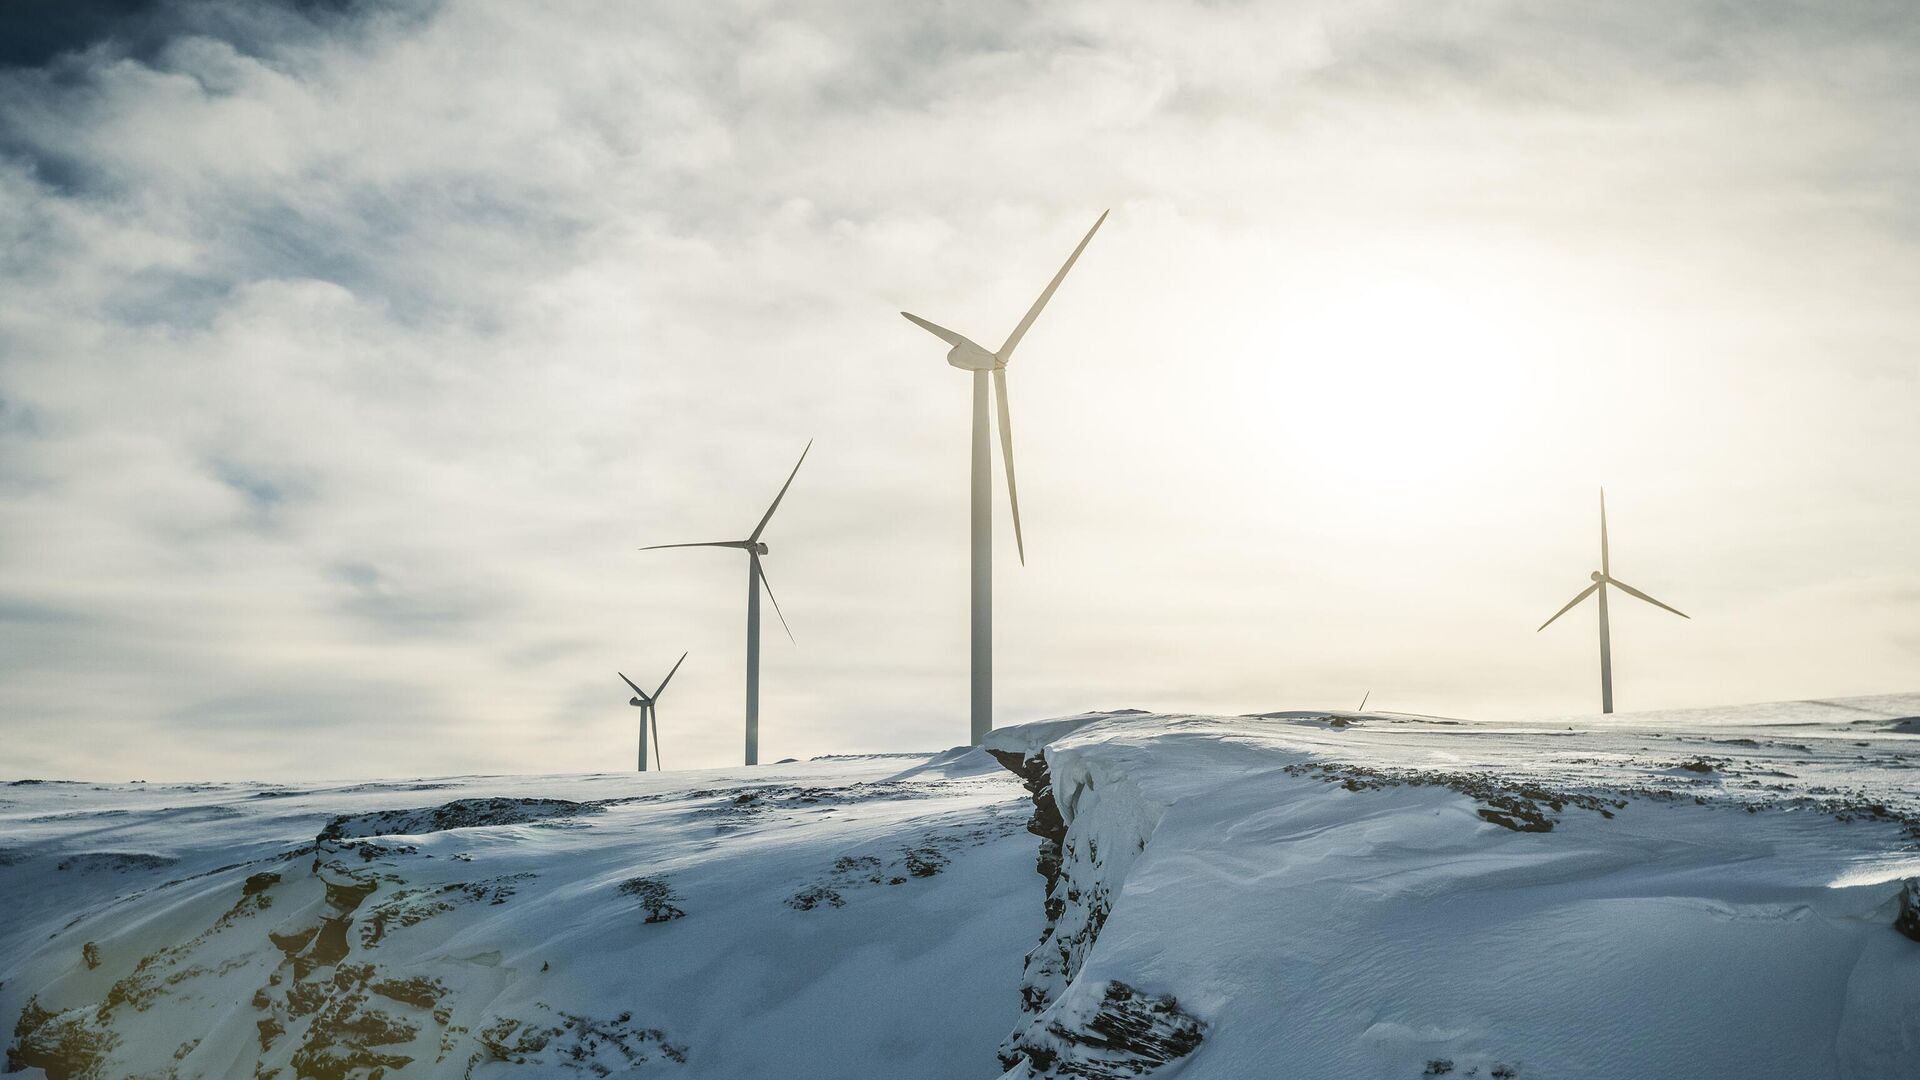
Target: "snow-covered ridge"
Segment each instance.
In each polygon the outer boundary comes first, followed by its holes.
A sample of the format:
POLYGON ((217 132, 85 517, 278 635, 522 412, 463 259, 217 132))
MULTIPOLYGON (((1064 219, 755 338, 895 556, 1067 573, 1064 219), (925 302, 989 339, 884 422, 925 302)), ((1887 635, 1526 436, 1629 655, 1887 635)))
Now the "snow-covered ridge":
POLYGON ((1178 1067, 1183 1078, 1274 1074, 1349 1076, 1599 1077, 1920 1076, 1920 884, 1920 804, 1920 695, 1504 724, 1382 714, 1286 712, 1244 717, 1089 714, 994 732, 985 747, 1033 791, 1049 926, 1026 962, 1023 1022, 1001 1047, 1007 1077, 1124 1076, 1178 1067))
POLYGON ((444 1077, 563 1076, 1031 1078, 1315 1076, 1525 1078, 1881 1078, 1920 1075, 1920 695, 1500 725, 1386 714, 1295 712, 1236 717, 1096 713, 1000 730, 983 751, 861 756, 703 773, 561 777, 473 777, 344 785, 30 783, 0 786, 0 1021, 11 1066, 55 1077, 444 1077))

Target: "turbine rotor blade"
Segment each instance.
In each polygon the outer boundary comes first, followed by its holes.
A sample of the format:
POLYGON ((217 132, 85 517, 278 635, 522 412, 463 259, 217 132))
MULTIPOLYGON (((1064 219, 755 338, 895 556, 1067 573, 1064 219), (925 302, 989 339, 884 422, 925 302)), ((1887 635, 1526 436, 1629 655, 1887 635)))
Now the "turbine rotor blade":
POLYGON ((953 346, 958 346, 969 341, 964 336, 907 312, 899 312, 907 319, 953 346))
POLYGON ((1005 364, 1010 358, 1014 350, 1107 216, 1109 211, 1103 212, 1014 330, 996 355, 999 364, 1005 364))
POLYGON ((1635 597, 1680 616, 1684 618, 1691 618, 1683 612, 1653 597, 1618 580, 1609 576, 1605 578, 1606 582, 1635 597))
POLYGON ((651 701, 648 695, 622 673, 617 673, 627 685, 631 687, 636 695, 644 702, 651 701))
POLYGON ((763 564, 756 553, 752 558, 758 571, 757 575, 761 584, 765 589, 778 618, 789 637, 791 643, 797 644, 778 604, 765 573, 763 564))
POLYGON ((747 539, 749 544, 756 542, 767 525, 790 486, 811 446, 813 440, 810 439, 792 472, 763 517, 747 539))
POLYGON ((1604 487, 1601 487, 1600 494, 1601 570, 1604 577, 1610 575, 1609 550, 1604 487))
POLYGON ((730 548, 742 548, 746 542, 740 541, 732 541, 730 542, 709 542, 653 545, 639 548, 638 550, 656 550, 674 548, 711 547, 730 548))
POLYGON ((1370 689, 1363 694, 1362 701, 1356 711, 1357 712, 1364 712, 1365 707, 1370 697, 1370 689))
POLYGON ((1549 625, 1598 590, 1601 584, 1600 582, 1595 582, 1583 590, 1538 628, 1536 632, 1543 630, 1549 625))
POLYGON ((1021 563, 1024 567, 1024 547, 1021 522, 1018 504, 1005 368, 995 368, 992 373, 997 402, 999 430, 1014 529, 1021 563))
POLYGON ((681 665, 688 654, 684 651, 682 656, 670 671, 668 675, 662 682, 659 687, 654 693, 653 697, 656 699, 663 693, 666 686, 681 665))
POLYGON ((657 721, 657 709, 649 709, 649 718, 651 722, 653 738, 653 745, 657 770, 663 771, 659 750, 659 740, 657 721))

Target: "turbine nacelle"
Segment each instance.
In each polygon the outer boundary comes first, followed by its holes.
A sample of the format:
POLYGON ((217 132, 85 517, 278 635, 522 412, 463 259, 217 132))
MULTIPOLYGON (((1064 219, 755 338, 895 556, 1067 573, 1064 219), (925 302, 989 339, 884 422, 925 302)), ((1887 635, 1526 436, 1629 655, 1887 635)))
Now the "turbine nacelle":
POLYGON ((1600 571, 1595 570, 1590 575, 1590 580, 1597 583, 1606 580, 1606 576, 1600 571))
POLYGON ((630 706, 642 707, 646 704, 638 697, 630 698, 630 706))
POLYGON ((968 371, 990 371, 1006 366, 997 356, 970 340, 964 340, 948 351, 947 361, 951 366, 968 371))
POLYGON ((763 556, 769 554, 769 546, 764 542, 751 542, 747 545, 750 551, 758 555, 763 556))

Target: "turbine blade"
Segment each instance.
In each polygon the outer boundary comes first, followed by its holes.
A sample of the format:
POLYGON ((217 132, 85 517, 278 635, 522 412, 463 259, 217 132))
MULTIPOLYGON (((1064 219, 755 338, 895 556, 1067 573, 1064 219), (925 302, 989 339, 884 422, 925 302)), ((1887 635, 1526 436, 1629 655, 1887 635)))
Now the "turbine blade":
POLYGON ((688 654, 684 651, 682 657, 678 660, 674 666, 655 692, 653 696, 656 700, 663 693, 666 686, 681 665, 688 654))
POLYGON ((1691 619, 1685 613, 1634 588, 1609 576, 1606 581, 1625 592, 1631 595, 1682 617, 1691 619))
POLYGON ((1370 689, 1363 694, 1362 701, 1356 711, 1357 712, 1364 712, 1365 707, 1367 702, 1370 697, 1370 689))
POLYGON ((964 336, 907 312, 900 312, 907 319, 953 346, 960 345, 968 340, 964 336))
POLYGON ((763 517, 748 538, 748 543, 757 542, 761 534, 767 525, 790 486, 812 444, 810 439, 792 472, 763 517))
POLYGON ((659 740, 657 721, 657 709, 649 709, 649 718, 651 723, 656 766, 656 770, 663 771, 659 750, 659 740))
POLYGON ((1016 542, 1020 560, 1024 567, 1024 547, 1020 514, 1019 515, 1005 368, 995 368, 992 373, 997 402, 999 430, 1016 542))
POLYGON ((622 673, 618 673, 623 681, 632 688, 634 692, 643 702, 651 700, 648 695, 622 673))
POLYGON ((766 590, 768 598, 788 635, 791 643, 796 643, 794 638, 775 597, 765 573, 764 566, 756 554, 753 558, 758 571, 757 575, 761 584, 766 590))
POLYGON ((1103 212, 1017 326, 995 356, 1002 365, 1009 360, 1014 350, 1107 216, 1108 210, 1103 212))
POLYGON ((1538 628, 1536 632, 1543 630, 1549 625, 1581 602, 1600 588, 1600 582, 1595 582, 1583 590, 1538 628))
POLYGON ((1604 486, 1600 490, 1600 520, 1602 565, 1601 570, 1604 577, 1610 574, 1609 551, 1604 486))
POLYGON ((713 547, 732 548, 738 548, 743 546, 743 542, 738 541, 730 542, 711 542, 653 545, 640 548, 637 550, 656 550, 672 548, 713 547))

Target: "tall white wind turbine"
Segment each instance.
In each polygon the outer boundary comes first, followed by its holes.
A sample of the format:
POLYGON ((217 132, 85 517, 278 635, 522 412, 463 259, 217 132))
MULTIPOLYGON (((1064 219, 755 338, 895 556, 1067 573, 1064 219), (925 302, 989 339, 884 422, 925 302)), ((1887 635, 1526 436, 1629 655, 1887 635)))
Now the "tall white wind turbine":
POLYGON ((997 401, 998 425, 1017 547, 1024 566, 1024 546, 1017 499, 1005 369, 1015 349, 1108 214, 1104 211, 996 353, 988 350, 964 336, 909 313, 900 314, 950 345, 948 364, 973 373, 971 489, 971 743, 978 745, 992 728, 992 554, 991 467, 987 404, 989 372, 997 401))
POLYGON ((758 709, 760 637, 760 592, 764 589, 790 639, 792 635, 765 576, 762 559, 770 550, 760 538, 791 484, 812 445, 810 439, 794 468, 766 512, 746 539, 737 541, 653 545, 639 550, 700 547, 735 548, 745 550, 749 556, 749 579, 747 609, 745 718, 745 765, 756 765, 758 756, 758 709))
POLYGON ((685 651, 653 694, 648 694, 621 672, 620 677, 636 694, 628 704, 641 708, 638 744, 638 772, 648 771, 647 761, 649 736, 649 726, 651 725, 656 768, 663 768, 659 759, 657 720, 657 701, 687 655, 685 651))
POLYGON ((1590 574, 1591 583, 1537 629, 1542 630, 1591 595, 1598 593, 1600 664, 1603 713, 1613 713, 1611 654, 1607 586, 1611 585, 1630 595, 1685 618, 1690 616, 1611 576, 1610 568, 1604 491, 1600 491, 1600 536, 1601 568, 1590 574))

